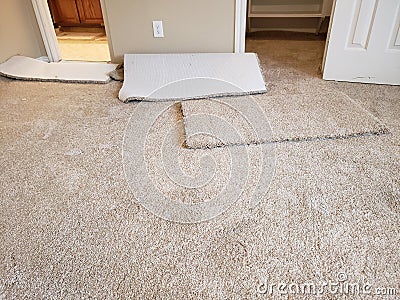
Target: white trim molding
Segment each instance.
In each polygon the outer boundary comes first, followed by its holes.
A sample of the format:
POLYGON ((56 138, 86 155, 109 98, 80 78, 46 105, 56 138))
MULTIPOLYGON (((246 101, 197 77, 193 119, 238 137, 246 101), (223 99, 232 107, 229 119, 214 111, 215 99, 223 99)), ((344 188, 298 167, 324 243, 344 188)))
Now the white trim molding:
POLYGON ((245 51, 245 46, 246 24, 247 4, 247 0, 235 0, 235 41, 234 52, 237 53, 244 53, 245 51))
POLYGON ((47 55, 50 62, 57 62, 61 60, 61 56, 51 16, 49 8, 46 0, 31 0, 34 10, 36 17, 37 22, 42 36, 43 41, 47 55))

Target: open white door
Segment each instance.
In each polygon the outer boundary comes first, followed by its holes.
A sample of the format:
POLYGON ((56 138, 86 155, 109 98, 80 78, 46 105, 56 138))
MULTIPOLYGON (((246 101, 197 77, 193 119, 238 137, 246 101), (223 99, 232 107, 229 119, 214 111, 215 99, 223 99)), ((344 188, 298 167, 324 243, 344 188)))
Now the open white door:
POLYGON ((334 11, 328 43, 323 74, 323 79, 342 81, 400 85, 400 0, 336 0, 336 5, 334 11))

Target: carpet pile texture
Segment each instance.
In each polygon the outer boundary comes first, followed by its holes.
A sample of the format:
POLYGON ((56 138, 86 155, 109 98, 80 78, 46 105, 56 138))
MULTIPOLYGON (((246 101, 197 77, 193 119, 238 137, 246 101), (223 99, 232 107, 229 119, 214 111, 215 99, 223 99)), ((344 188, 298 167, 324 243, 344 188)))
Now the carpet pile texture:
POLYGON ((316 90, 311 93, 273 95, 275 96, 259 95, 228 98, 182 101, 182 112, 184 117, 186 144, 189 148, 211 148, 221 146, 275 142, 296 141, 307 141, 321 139, 346 138, 367 135, 376 135, 388 133, 388 128, 380 121, 356 102, 343 93, 334 90, 328 91, 316 90), (227 130, 228 126, 232 130, 227 130))
MULTIPOLYGON (((234 147, 248 151, 248 176, 241 195, 225 212, 208 221, 195 224, 180 224, 157 217, 138 202, 140 195, 132 189, 125 175, 122 155, 127 128, 140 103, 125 104, 117 99, 121 82, 112 82, 106 85, 82 85, 47 82, 27 82, 0 78, 0 161, 2 166, 0 196, 0 299, 273 299, 280 295, 275 290, 273 295, 259 293, 263 283, 299 284, 312 282, 319 286, 324 282, 370 283, 374 289, 380 287, 393 288, 400 292, 400 120, 400 87, 328 82, 321 80, 318 71, 324 48, 323 41, 251 40, 247 41, 247 50, 258 54, 270 90, 266 97, 311 94, 328 90, 336 94, 345 94, 388 127, 390 134, 343 139, 318 140, 204 149, 189 149, 182 146, 184 139, 183 117, 178 103, 163 111, 148 131, 143 151, 148 176, 159 193, 178 203, 203 203, 216 196, 229 178, 234 147), (259 151, 272 152, 275 159, 274 174, 258 206, 249 210, 249 200, 258 188, 259 151), (203 159, 213 160, 214 176, 197 188, 189 188, 182 184, 186 178, 173 178, 165 166, 177 166, 188 177, 202 178, 203 159), (165 157, 165 149, 179 149, 179 155, 165 157)), ((319 299, 343 299, 342 294, 325 292, 319 299)), ((293 299, 311 299, 317 296, 296 294, 284 296, 293 299)), ((350 295, 350 299, 381 299, 370 295, 350 295)), ((374 118, 366 117, 362 124, 363 128, 369 126, 374 118)), ((346 102, 342 102, 346 107, 357 109, 346 102)), ((351 114, 346 114, 346 126, 351 114)))

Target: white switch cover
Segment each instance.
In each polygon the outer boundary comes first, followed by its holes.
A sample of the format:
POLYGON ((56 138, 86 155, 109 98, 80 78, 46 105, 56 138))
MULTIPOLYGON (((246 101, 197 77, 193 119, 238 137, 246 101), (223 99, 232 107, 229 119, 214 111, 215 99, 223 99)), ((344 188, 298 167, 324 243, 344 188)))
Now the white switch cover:
POLYGON ((153 33, 155 38, 162 38, 164 37, 163 26, 163 25, 162 21, 153 21, 153 33))

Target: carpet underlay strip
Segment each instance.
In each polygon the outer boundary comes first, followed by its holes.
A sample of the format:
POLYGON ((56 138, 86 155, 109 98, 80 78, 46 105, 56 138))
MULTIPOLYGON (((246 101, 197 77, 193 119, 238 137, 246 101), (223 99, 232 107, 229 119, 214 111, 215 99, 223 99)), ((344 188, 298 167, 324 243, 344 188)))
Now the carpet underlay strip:
POLYGON ((126 102, 133 100, 156 101, 183 100, 223 96, 233 96, 266 93, 266 86, 259 65, 258 56, 254 53, 198 53, 194 54, 124 54, 124 83, 119 95, 121 101, 126 102))

